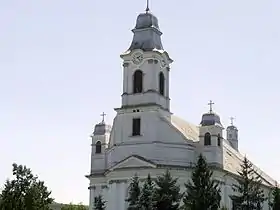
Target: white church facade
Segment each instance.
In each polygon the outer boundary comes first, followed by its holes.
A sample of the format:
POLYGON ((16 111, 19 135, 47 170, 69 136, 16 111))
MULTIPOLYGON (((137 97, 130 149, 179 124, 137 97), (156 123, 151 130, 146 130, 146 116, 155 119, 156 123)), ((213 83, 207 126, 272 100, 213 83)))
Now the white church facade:
MULTIPOLYGON (((90 210, 93 210, 94 197, 102 194, 107 203, 106 210, 125 210, 127 206, 126 200, 128 193, 128 187, 130 179, 136 172, 140 179, 145 179, 149 173, 153 177, 163 174, 168 168, 173 177, 177 177, 183 191, 184 184, 191 178, 192 169, 200 152, 206 157, 207 161, 214 171, 213 178, 220 181, 222 200, 220 204, 232 209, 232 202, 229 196, 233 194, 232 187, 240 167, 243 157, 238 150, 238 129, 232 124, 227 127, 225 131, 218 114, 212 112, 212 102, 210 101, 210 111, 202 115, 201 123, 197 125, 191 124, 173 115, 170 110, 169 83, 170 66, 173 61, 163 47, 161 40, 162 33, 159 27, 157 18, 148 10, 137 17, 136 25, 133 31, 134 35, 131 45, 127 51, 121 55, 123 62, 123 87, 121 108, 115 108, 116 114, 112 127, 103 121, 96 125, 92 137, 92 149, 90 174, 86 176, 90 181, 89 189, 90 193, 90 210)), ((270 197, 270 188, 275 185, 275 181, 255 166, 256 171, 262 175, 264 189, 267 197, 270 197)), ((264 204, 264 210, 269 209, 268 200, 264 204)))

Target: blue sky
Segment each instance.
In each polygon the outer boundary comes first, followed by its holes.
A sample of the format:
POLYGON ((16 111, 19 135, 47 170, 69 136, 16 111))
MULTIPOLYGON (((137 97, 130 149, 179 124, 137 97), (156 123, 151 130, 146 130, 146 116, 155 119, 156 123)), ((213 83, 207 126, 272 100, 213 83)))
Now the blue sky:
MULTIPOLYGON (((0 139, 1 143, 0 162, 0 185, 7 177, 11 177, 12 163, 24 164, 31 168, 46 184, 53 192, 53 197, 59 202, 81 202, 88 203, 88 180, 83 176, 90 172, 90 137, 94 124, 101 121, 100 112, 107 112, 106 120, 111 122, 115 115, 113 108, 120 106, 120 97, 122 89, 122 67, 119 55, 127 49, 132 39, 132 34, 130 30, 134 27, 137 15, 145 10, 145 0, 104 0, 100 1, 86 0, 24 0, 0 0, 0 105, 0 139)), ((163 46, 174 60, 171 70, 170 86, 171 108, 173 113, 195 124, 199 124, 202 114, 208 110, 207 103, 211 99, 215 102, 214 109, 221 116, 224 126, 228 126, 231 115, 236 118, 240 139, 239 143, 241 152, 246 154, 251 160, 274 178, 280 180, 279 158, 279 141, 280 97, 279 68, 280 43, 279 12, 280 2, 276 0, 237 0, 233 1, 215 0, 188 1, 184 0, 168 1, 152 0, 151 10, 159 19, 160 27, 163 33, 163 46)))

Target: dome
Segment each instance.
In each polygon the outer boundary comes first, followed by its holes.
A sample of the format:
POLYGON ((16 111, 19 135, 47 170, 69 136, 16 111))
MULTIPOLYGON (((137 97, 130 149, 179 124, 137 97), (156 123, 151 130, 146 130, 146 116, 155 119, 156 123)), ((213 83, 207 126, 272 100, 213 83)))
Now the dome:
POLYGON ((134 34, 132 42, 127 52, 137 49, 140 49, 144 51, 162 50, 163 50, 161 39, 162 32, 160 31, 157 17, 156 17, 149 11, 147 11, 147 12, 139 14, 137 18, 136 25, 134 29, 132 31, 134 34))
POLYGON ((100 123, 96 125, 95 124, 94 133, 92 133, 96 136, 97 135, 105 135, 106 133, 110 133, 111 129, 111 126, 110 125, 106 125, 103 121, 102 123, 100 123))
POLYGON ((138 15, 135 29, 142 29, 146 28, 153 27, 159 30, 158 20, 157 17, 155 17, 152 13, 148 12, 144 13, 142 13, 138 15))
POLYGON ((233 130, 238 131, 237 127, 233 125, 231 125, 227 127, 227 130, 233 130))
POLYGON ((206 126, 217 125, 222 126, 220 119, 220 118, 216 113, 212 112, 208 113, 203 114, 202 119, 200 124, 202 125, 200 126, 206 126))

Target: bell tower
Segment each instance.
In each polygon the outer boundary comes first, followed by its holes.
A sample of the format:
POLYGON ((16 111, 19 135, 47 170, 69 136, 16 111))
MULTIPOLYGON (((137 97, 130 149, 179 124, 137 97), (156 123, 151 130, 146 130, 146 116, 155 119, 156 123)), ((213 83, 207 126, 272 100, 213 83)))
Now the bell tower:
POLYGON ((233 148, 238 151, 238 130, 237 128, 233 123, 234 118, 232 117, 230 119, 231 121, 231 125, 228 126, 226 130, 227 135, 227 139, 230 143, 233 148))
POLYGON ((173 61, 163 47, 161 39, 162 32, 160 30, 157 17, 151 13, 148 5, 146 11, 138 15, 135 26, 133 30, 133 38, 128 50, 121 54, 120 56, 123 61, 123 91, 121 96, 122 100, 120 108, 116 108, 117 115, 114 120, 113 130, 110 139, 110 147, 139 144, 151 144, 162 139, 159 134, 162 128, 160 124, 161 117, 171 118, 169 91, 169 81, 170 65, 173 61))
POLYGON ((106 160, 105 155, 108 148, 109 138, 111 130, 111 126, 105 123, 105 114, 104 111, 101 115, 103 120, 99 123, 95 125, 94 131, 92 135, 91 136, 92 140, 91 163, 91 173, 93 173, 97 171, 102 171, 106 169, 106 160))
POLYGON ((161 40, 162 33, 158 24, 158 20, 150 11, 148 6, 146 12, 139 15, 137 19, 135 28, 132 31, 134 35, 132 42, 128 50, 120 56, 123 60, 123 85, 122 104, 122 108, 155 105, 167 111, 170 111, 169 84, 169 73, 170 69, 169 65, 173 62, 166 51, 164 51, 161 40))
POLYGON ((223 129, 219 115, 213 112, 212 107, 214 103, 210 100, 211 101, 207 104, 211 107, 208 113, 203 114, 199 129, 199 142, 202 150, 202 154, 207 158, 208 163, 216 165, 220 167, 222 167, 223 163, 223 129))

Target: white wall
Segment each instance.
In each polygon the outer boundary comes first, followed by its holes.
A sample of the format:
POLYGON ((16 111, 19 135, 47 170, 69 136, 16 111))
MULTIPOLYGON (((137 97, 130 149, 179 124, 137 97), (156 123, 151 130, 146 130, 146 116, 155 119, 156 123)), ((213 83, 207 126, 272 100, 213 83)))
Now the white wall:
MULTIPOLYGON (((106 176, 108 188, 102 191, 98 187, 100 193, 104 194, 104 199, 108 201, 106 210, 126 210, 126 204, 125 200, 127 195, 127 191, 131 178, 135 175, 136 170, 122 170, 120 171, 112 171, 106 176), (120 180, 122 181, 115 181, 120 180)), ((213 179, 215 179, 224 182, 220 186, 222 195, 221 206, 226 205, 230 210, 232 206, 231 200, 229 196, 234 194, 232 188, 232 184, 237 182, 228 174, 224 172, 220 171, 214 171, 213 175, 213 179)), ((181 187, 181 193, 185 190, 184 184, 191 180, 191 176, 192 170, 171 170, 171 175, 178 178, 178 183, 181 187)), ((151 177, 155 178, 159 175, 163 174, 165 171, 165 169, 154 169, 137 169, 137 173, 140 179, 145 179, 150 172, 151 177)), ((269 210, 268 201, 267 200, 263 205, 263 210, 269 210)), ((264 188, 266 196, 268 196, 269 192, 268 188, 264 188)), ((97 180, 95 184, 92 180, 92 184, 98 185, 97 180)), ((91 197, 91 204, 94 197, 91 197)))

